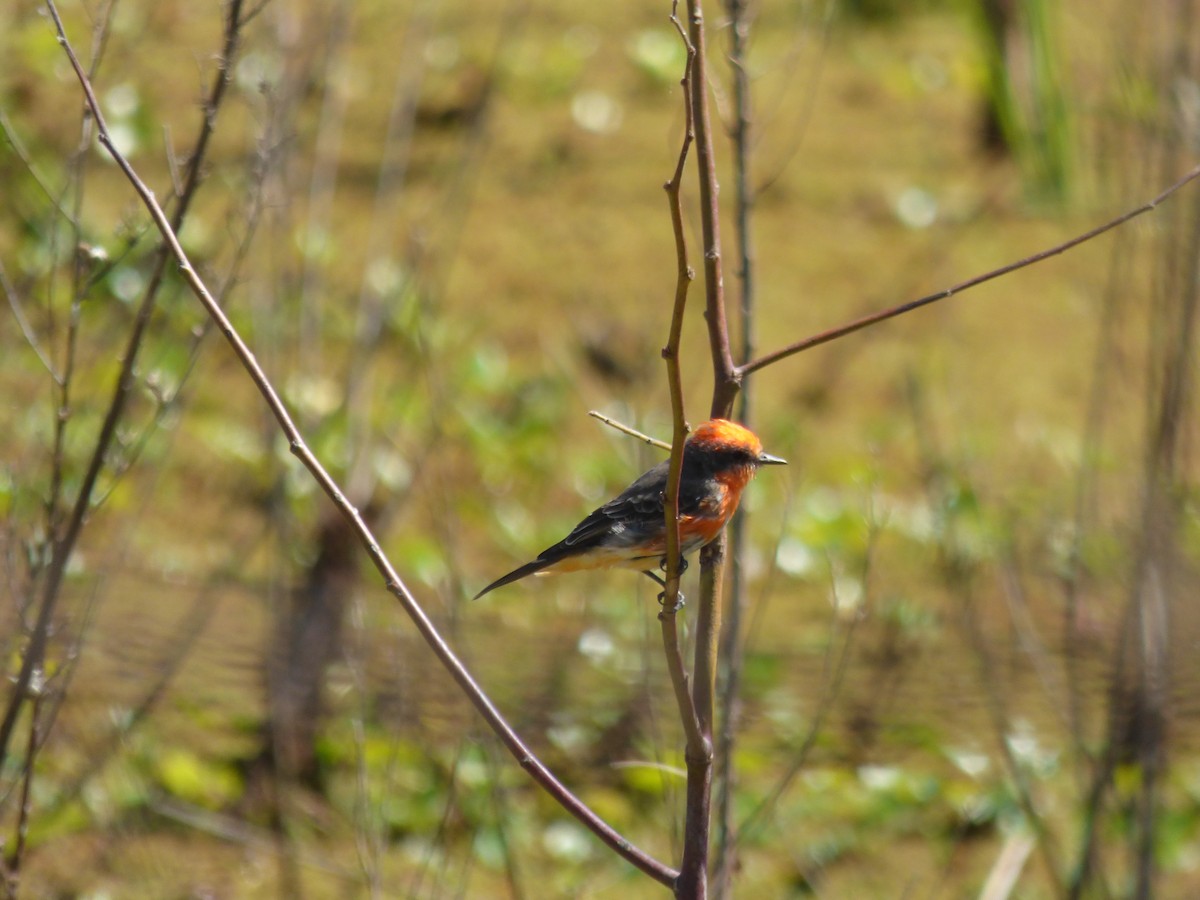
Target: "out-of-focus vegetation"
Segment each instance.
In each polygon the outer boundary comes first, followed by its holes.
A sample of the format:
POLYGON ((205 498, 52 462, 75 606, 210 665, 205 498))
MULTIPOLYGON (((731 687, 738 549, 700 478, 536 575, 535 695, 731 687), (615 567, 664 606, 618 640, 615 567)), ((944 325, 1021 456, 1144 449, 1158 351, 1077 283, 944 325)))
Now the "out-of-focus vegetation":
MULTIPOLYGON (((1200 615, 1188 600, 1197 557, 1190 317, 1196 188, 1116 234, 933 307, 764 370, 755 376, 755 424, 769 449, 793 462, 752 485, 744 709, 736 747, 739 897, 973 896, 1011 874, 1019 897, 1134 895, 1147 859, 1156 897, 1199 892, 1200 737, 1193 656, 1200 615)), ((520 732, 579 795, 646 850, 675 863, 682 806, 681 743, 648 582, 622 572, 529 581, 468 604, 480 586, 545 546, 659 457, 584 415, 595 407, 659 436, 670 432, 661 358, 676 271, 663 190, 679 149, 681 48, 664 3, 539 3, 266 4, 247 24, 183 242, 285 396, 311 443, 378 527, 398 569, 520 732)), ((99 481, 53 622, 41 699, 22 714, 0 776, 4 854, 14 853, 23 785, 30 786, 22 896, 664 896, 539 793, 487 733, 327 512, 325 500, 295 464, 242 371, 169 267, 136 369, 136 384, 99 481), (297 625, 315 604, 328 614, 311 632, 297 625), (42 742, 27 778, 31 715, 42 742), (317 699, 287 693, 308 671, 317 699)), ((998 45, 966 4, 858 4, 844 10, 766 1, 753 24, 758 344, 763 351, 1044 248, 1152 195, 1194 164, 1198 116, 1195 30, 1160 4, 1019 4, 1013 51, 1038 77, 997 82, 998 45), (1001 91, 1010 152, 997 154, 985 134, 1001 91)), ((151 268, 156 238, 125 182, 81 124, 79 91, 45 17, 23 3, 0 9, 0 202, 3 647, 8 675, 19 671, 55 537, 76 497, 151 268)), ((212 79, 223 26, 215 5, 128 3, 62 9, 122 148, 163 199, 178 185, 212 79)), ((698 288, 683 335, 689 417, 705 418, 710 380, 698 288)), ((722 14, 708 9, 713 72, 724 83, 722 14)), ((714 107, 728 119, 730 95, 717 84, 714 107)))

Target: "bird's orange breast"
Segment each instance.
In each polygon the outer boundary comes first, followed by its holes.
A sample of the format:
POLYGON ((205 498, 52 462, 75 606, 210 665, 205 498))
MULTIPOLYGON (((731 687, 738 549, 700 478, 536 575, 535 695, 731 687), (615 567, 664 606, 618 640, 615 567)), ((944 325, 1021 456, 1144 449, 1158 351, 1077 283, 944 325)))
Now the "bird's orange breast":
POLYGON ((697 514, 682 516, 680 522, 681 542, 690 549, 704 545, 714 540, 736 511, 742 491, 753 475, 753 470, 748 467, 738 467, 726 470, 714 476, 710 482, 708 495, 700 501, 697 514))

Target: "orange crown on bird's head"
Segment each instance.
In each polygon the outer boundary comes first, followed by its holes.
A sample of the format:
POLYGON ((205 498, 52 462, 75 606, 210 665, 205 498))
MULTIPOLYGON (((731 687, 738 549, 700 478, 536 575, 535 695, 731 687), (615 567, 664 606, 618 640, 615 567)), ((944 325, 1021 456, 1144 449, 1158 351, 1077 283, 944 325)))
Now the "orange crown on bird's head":
POLYGON ((711 450, 730 449, 742 450, 756 457, 762 454, 763 448, 760 439, 752 432, 740 424, 721 418, 715 418, 698 425, 689 435, 687 441, 695 446, 711 450))
POLYGON ((786 465, 786 460, 764 452, 761 440, 752 432, 740 424, 721 418, 715 418, 698 425, 687 438, 687 446, 692 453, 730 455, 734 458, 729 462, 736 468, 747 468, 747 478, 761 465, 786 465))

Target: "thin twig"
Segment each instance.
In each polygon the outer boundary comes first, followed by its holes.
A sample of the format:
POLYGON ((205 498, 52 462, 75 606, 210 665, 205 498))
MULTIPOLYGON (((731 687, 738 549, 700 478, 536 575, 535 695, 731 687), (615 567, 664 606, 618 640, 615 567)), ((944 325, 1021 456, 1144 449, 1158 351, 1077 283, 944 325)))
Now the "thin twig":
MULTIPOLYGON (((755 194, 762 195, 777 184, 800 151, 813 120, 818 98, 823 96, 820 86, 825 71, 835 24, 838 20, 839 4, 835 2, 824 3, 820 24, 805 22, 797 30, 797 36, 791 48, 772 66, 784 76, 774 88, 774 98, 762 104, 759 120, 764 123, 758 134, 772 133, 772 145, 782 146, 771 166, 771 171, 759 179, 755 187, 755 194), (790 134, 779 140, 782 129, 772 127, 783 109, 794 113, 790 134), (815 52, 802 44, 813 32, 817 32, 815 52), (797 109, 797 93, 802 93, 801 106, 797 109), (803 62, 807 59, 809 63, 808 71, 804 71, 803 62), (793 81, 803 86, 799 89, 793 81)), ((811 10, 807 4, 803 9, 811 10)))
POLYGON ((56 371, 52 361, 40 345, 36 334, 31 327, 25 314, 15 287, 8 278, 2 263, 0 261, 0 290, 3 290, 9 305, 25 340, 55 383, 61 383, 61 377, 56 371))
POLYGON ((334 877, 351 885, 357 885, 359 881, 354 870, 344 865, 335 857, 314 853, 310 850, 301 851, 292 846, 280 847, 277 835, 268 829, 251 824, 244 819, 196 807, 168 797, 154 797, 147 804, 150 811, 166 820, 179 823, 197 831, 252 850, 268 853, 282 851, 294 862, 302 866, 334 877))
MULTIPOLYGON (((36 573, 30 584, 38 585, 38 578, 43 578, 36 614, 19 670, 0 723, 0 772, 4 769, 17 718, 29 697, 30 686, 43 675, 42 666, 63 567, 69 557, 69 548, 63 548, 61 499, 66 477, 65 449, 67 424, 70 416, 69 394, 81 297, 77 289, 72 296, 72 323, 66 341, 65 360, 54 379, 54 414, 49 467, 49 485, 43 500, 45 524, 32 570, 36 573)), ((73 189, 75 210, 67 218, 71 228, 72 282, 77 288, 80 280, 77 249, 81 243, 79 217, 83 194, 83 172, 91 137, 91 120, 83 115, 80 130, 80 139, 68 165, 69 172, 61 196, 73 189)), ((58 328, 54 299, 55 278, 52 273, 48 280, 46 319, 50 346, 55 345, 58 328)), ((96 33, 107 30, 112 10, 110 2, 98 15, 93 32, 93 70, 100 64, 99 50, 104 42, 96 33)), ((50 260, 59 257, 59 228, 49 229, 50 260)), ((78 516, 81 525, 83 511, 78 516)))
MULTIPOLYGON (((340 70, 351 42, 354 4, 337 3, 330 7, 330 16, 324 27, 325 37, 321 62, 323 89, 319 109, 315 143, 303 227, 304 241, 307 245, 332 232, 331 224, 334 193, 337 182, 342 136, 349 95, 340 70)), ((299 291, 299 337, 300 357, 319 365, 323 350, 320 306, 327 293, 323 278, 325 266, 313 254, 303 254, 299 291)))
POLYGON ((711 119, 707 99, 708 80, 706 42, 701 0, 688 0, 690 41, 696 54, 692 75, 692 99, 698 169, 706 296, 705 316, 713 365, 714 383, 711 416, 727 416, 731 415, 733 400, 741 383, 741 374, 734 363, 730 347, 725 306, 717 179, 711 119))
POLYGON ((829 644, 823 662, 822 686, 818 694, 820 698, 806 734, 787 769, 779 778, 774 786, 736 828, 738 843, 752 842, 774 815, 782 799, 808 762, 811 753, 839 696, 853 657, 854 639, 860 619, 855 617, 851 622, 840 645, 829 644))
POLYGON ((670 443, 649 436, 596 410, 589 410, 588 415, 621 432, 637 439, 649 445, 669 452, 672 448, 670 443))
MULTIPOLYGON (((50 626, 68 560, 73 552, 90 509, 96 484, 123 415, 126 401, 134 386, 136 363, 170 254, 165 243, 159 251, 152 274, 132 324, 111 400, 65 527, 60 534, 57 526, 52 531, 54 543, 42 591, 36 622, 0 726, 0 768, 5 760, 15 724, 34 673, 41 667, 46 648, 50 626)), ((185 220, 188 209, 201 181, 203 160, 215 127, 216 115, 229 82, 229 68, 235 56, 240 36, 238 22, 242 0, 231 0, 221 60, 209 100, 203 111, 201 129, 189 164, 188 181, 170 222, 147 187, 138 182, 145 196, 150 198, 162 219, 160 225, 174 236, 185 220)), ((68 42, 56 6, 49 0, 47 5, 56 25, 58 36, 85 91, 86 99, 105 146, 118 162, 124 162, 112 145, 89 79, 68 42)), ((105 41, 102 36, 97 41, 97 53, 105 41)), ((68 372, 63 371, 64 382, 69 380, 68 372)), ((56 454, 55 469, 60 465, 56 454)), ((122 168, 130 171, 126 161, 122 168)))
MULTIPOLYGON (((979 684, 985 699, 999 755, 1012 788, 1016 804, 1034 836, 1048 875, 1055 887, 1054 896, 1061 896, 1065 890, 1056 839, 1039 808, 1027 769, 1020 764, 1011 744, 1012 722, 1007 703, 999 688, 991 639, 980 616, 975 562, 962 554, 959 515, 947 492, 945 474, 950 468, 945 453, 938 447, 917 381, 910 378, 908 395, 929 508, 940 511, 941 520, 937 526, 940 575, 943 582, 961 606, 962 623, 977 667, 979 684)), ((977 494, 967 482, 966 486, 972 495, 977 494)), ((957 478, 966 483, 966 477, 959 473, 957 478)))
POLYGON ((31 791, 34 777, 35 763, 41 743, 42 730, 39 724, 39 713, 45 694, 45 685, 31 685, 31 720, 25 757, 22 766, 20 795, 19 799, 15 842, 5 861, 3 876, 15 896, 22 862, 27 843, 29 821, 32 804, 31 791))
MULTIPOLYGON (((745 510, 737 511, 729 529, 731 576, 725 626, 721 635, 718 700, 721 713, 715 751, 717 788, 716 839, 713 892, 716 898, 732 897, 736 847, 733 799, 736 778, 734 756, 740 713, 740 681, 746 653, 742 638, 742 622, 746 604, 745 552, 746 548, 745 510)), ((753 355, 755 286, 751 215, 756 196, 750 181, 751 105, 746 55, 751 15, 746 0, 726 0, 730 39, 729 60, 733 81, 733 121, 731 130, 735 194, 735 218, 738 249, 737 279, 739 288, 741 344, 737 358, 744 363, 753 355)), ((749 382, 744 384, 738 398, 738 420, 749 428, 751 421, 751 394, 749 382)))
POLYGON ((1153 210, 1178 191, 1200 176, 1199 164, 1177 181, 1149 201, 1073 238, 1047 249, 964 281, 931 295, 877 312, 786 346, 738 367, 737 374, 740 378, 801 352, 842 337, 867 327, 945 299, 1002 276, 1061 254, 1122 225, 1135 218, 1153 210))
POLYGON ((1090 723, 1084 719, 1084 696, 1089 687, 1083 683, 1082 663, 1085 658, 1081 619, 1084 598, 1085 563, 1084 550, 1099 519, 1096 513, 1103 430, 1112 412, 1111 391, 1115 385, 1114 372, 1119 355, 1115 349, 1124 298, 1130 293, 1125 290, 1131 256, 1128 232, 1118 232, 1110 259, 1110 268, 1102 299, 1084 417, 1081 428, 1081 453, 1073 491, 1074 495, 1069 544, 1061 582, 1063 595, 1063 632, 1061 653, 1066 677, 1068 733, 1072 742, 1081 795, 1098 758, 1088 738, 1090 723))
POLYGON ((687 430, 679 355, 686 301, 694 273, 689 264, 680 193, 687 158, 694 139, 691 93, 695 58, 695 50, 678 18, 677 3, 673 6, 671 18, 686 48, 686 61, 681 83, 685 114, 684 134, 672 178, 664 185, 671 217, 677 266, 675 292, 667 342, 662 351, 671 401, 673 432, 667 482, 663 497, 666 535, 666 569, 659 616, 666 660, 686 738, 686 747, 689 754, 703 753, 705 740, 692 696, 679 643, 676 619, 682 570, 679 531, 679 489, 687 430))
POLYGON ((389 591, 395 596, 445 668, 523 768, 547 791, 552 797, 611 848, 637 868, 669 887, 675 883, 677 873, 633 846, 562 785, 515 733, 446 643, 391 564, 367 524, 308 446, 280 397, 250 349, 196 271, 155 196, 113 143, 95 93, 66 35, 54 0, 45 1, 56 27, 58 40, 66 53, 97 124, 98 139, 127 178, 157 226, 188 286, 224 335, 263 398, 288 441, 290 452, 305 466, 328 497, 351 524, 389 591))
MULTIPOLYGON (((368 352, 355 352, 346 375, 343 405, 353 412, 361 389, 368 383, 367 376, 377 348, 382 341, 392 293, 376 289, 367 274, 373 264, 390 259, 396 245, 396 232, 407 182, 421 89, 427 63, 420 50, 428 39, 432 26, 433 0, 423 0, 413 11, 397 56, 399 62, 378 165, 364 272, 357 301, 355 346, 368 352)), ((408 284, 394 288, 396 292, 412 286, 408 284)), ((406 270, 404 279, 407 283, 411 276, 406 270)), ((353 444, 366 443, 358 438, 353 444)))
POLYGON ((0 131, 19 160, 34 182, 57 212, 73 226, 79 226, 72 212, 65 208, 60 200, 50 188, 45 179, 39 172, 31 156, 21 141, 16 131, 12 126, 4 109, 0 107, 0 131))
MULTIPOLYGON (((727 539, 724 533, 700 552, 701 567, 692 684, 692 696, 703 739, 701 747, 689 747, 686 757, 688 773, 685 821, 685 840, 679 880, 675 887, 677 898, 706 898, 711 819, 712 745, 715 681, 721 620, 721 588, 727 539)), ((705 313, 714 377, 711 416, 730 417, 741 380, 730 351, 724 296, 719 219, 718 187, 709 109, 706 40, 701 0, 688 0, 688 39, 696 55, 691 70, 690 98, 696 151, 705 278, 705 313)))

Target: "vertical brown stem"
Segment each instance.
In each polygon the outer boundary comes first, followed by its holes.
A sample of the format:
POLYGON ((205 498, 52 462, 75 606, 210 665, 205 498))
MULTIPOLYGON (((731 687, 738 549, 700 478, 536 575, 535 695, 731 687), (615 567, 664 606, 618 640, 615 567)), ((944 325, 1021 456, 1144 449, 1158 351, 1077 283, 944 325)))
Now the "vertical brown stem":
MULTIPOLYGON (((721 719, 715 750, 717 785, 717 829, 714 868, 714 896, 721 898, 732 896, 736 846, 736 835, 733 817, 733 798, 736 776, 733 760, 740 708, 740 676, 743 664, 742 619, 746 604, 742 557, 745 537, 744 514, 738 513, 731 524, 729 534, 731 577, 728 611, 720 643, 721 679, 718 697, 721 719)), ((730 40, 729 56, 733 82, 734 122, 732 133, 735 192, 735 213, 740 304, 741 344, 737 358, 743 363, 753 357, 754 272, 750 225, 750 215, 754 200, 749 173, 751 115, 750 88, 746 65, 746 50, 750 19, 746 0, 727 0, 730 40)), ((740 392, 737 418, 744 424, 750 424, 750 389, 747 383, 740 392)))
POLYGON ((666 539, 666 567, 664 588, 661 598, 663 608, 660 614, 667 663, 690 747, 700 742, 699 725, 689 692, 678 641, 675 619, 682 571, 678 520, 680 479, 682 470, 683 450, 687 432, 679 354, 687 297, 694 274, 689 262, 680 193, 688 154, 695 138, 691 104, 695 51, 673 8, 671 19, 678 30, 687 50, 687 60, 680 84, 683 90, 685 114, 685 131, 672 179, 665 184, 675 243, 677 267, 675 295, 667 343, 661 351, 665 362, 672 410, 673 434, 667 482, 663 495, 666 539))
MULTIPOLYGON (((726 542, 724 535, 701 553, 701 581, 697 617, 697 633, 692 685, 692 696, 702 739, 699 746, 690 746, 687 755, 688 785, 685 818, 685 848, 674 896, 691 900, 706 900, 708 893, 708 862, 710 829, 715 678, 721 618, 720 591, 726 542)), ((712 416, 730 417, 741 379, 731 355, 724 301, 717 182, 712 133, 707 96, 707 56, 701 0, 688 0, 688 36, 695 53, 690 97, 698 167, 706 298, 705 311, 714 372, 714 388, 711 409, 712 416)))
POLYGON ((707 93, 708 80, 706 47, 701 0, 689 0, 689 37, 696 54, 693 66, 692 107, 698 168, 706 296, 705 316, 707 321, 714 374, 714 388, 711 415, 725 417, 731 416, 741 378, 734 364, 730 348, 725 307, 719 217, 718 185, 707 93))

